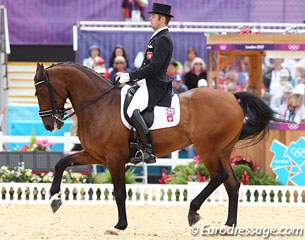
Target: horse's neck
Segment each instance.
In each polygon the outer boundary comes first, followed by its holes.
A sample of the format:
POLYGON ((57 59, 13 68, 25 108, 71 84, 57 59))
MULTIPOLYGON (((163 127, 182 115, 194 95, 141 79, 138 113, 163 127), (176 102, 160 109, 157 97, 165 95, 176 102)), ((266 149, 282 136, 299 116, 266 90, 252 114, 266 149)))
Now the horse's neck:
POLYGON ((86 74, 82 75, 85 77, 75 77, 75 79, 70 79, 68 85, 69 93, 69 97, 72 104, 74 108, 78 108, 77 107, 82 105, 111 88, 111 85, 109 84, 104 80, 103 80, 91 73, 90 74, 86 74))

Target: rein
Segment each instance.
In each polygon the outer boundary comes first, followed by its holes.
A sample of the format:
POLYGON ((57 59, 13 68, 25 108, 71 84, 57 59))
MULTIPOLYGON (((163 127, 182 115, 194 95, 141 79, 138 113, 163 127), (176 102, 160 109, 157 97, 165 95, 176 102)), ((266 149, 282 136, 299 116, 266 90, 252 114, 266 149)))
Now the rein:
MULTIPOLYGON (((112 90, 117 87, 117 85, 113 85, 112 87, 104 92, 101 93, 90 100, 79 105, 78 107, 79 109, 77 111, 75 110, 71 113, 65 117, 64 116, 63 121, 73 116, 77 113, 78 113, 87 107, 96 102, 100 99, 106 94, 112 90)), ((67 111, 71 109, 71 108, 67 110, 67 111)))
POLYGON ((34 87, 35 86, 42 84, 46 84, 47 85, 49 94, 51 99, 52 109, 46 110, 39 110, 39 115, 40 117, 51 116, 57 120, 61 122, 63 122, 81 111, 92 104, 96 102, 100 99, 106 94, 118 86, 117 82, 109 89, 104 92, 101 93, 90 100, 81 104, 77 107, 78 109, 77 111, 75 110, 71 113, 66 116, 67 112, 68 111, 72 109, 73 108, 61 108, 57 107, 56 101, 54 95, 54 93, 60 97, 60 98, 66 102, 66 100, 55 90, 51 84, 48 74, 47 70, 45 68, 45 78, 41 81, 34 83, 34 87))

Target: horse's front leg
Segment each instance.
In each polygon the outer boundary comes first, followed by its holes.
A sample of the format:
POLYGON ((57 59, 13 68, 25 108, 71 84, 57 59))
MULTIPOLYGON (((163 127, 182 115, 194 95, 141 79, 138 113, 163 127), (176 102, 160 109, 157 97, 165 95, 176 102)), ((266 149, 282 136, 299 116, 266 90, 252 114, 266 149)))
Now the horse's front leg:
POLYGON ((125 203, 127 195, 126 196, 125 174, 125 161, 116 159, 117 160, 114 160, 108 161, 108 165, 111 175, 114 188, 114 193, 117 206, 118 210, 118 222, 115 226, 110 228, 106 230, 105 234, 107 234, 118 235, 119 231, 123 230, 127 228, 127 224, 126 207, 125 203))
POLYGON ((53 181, 51 187, 50 191, 50 195, 51 207, 54 213, 58 210, 62 203, 60 196, 60 186, 62 178, 63 173, 66 168, 70 166, 95 164, 99 163, 96 159, 92 158, 87 152, 83 151, 67 156, 63 158, 58 161, 55 167, 55 172, 53 181))

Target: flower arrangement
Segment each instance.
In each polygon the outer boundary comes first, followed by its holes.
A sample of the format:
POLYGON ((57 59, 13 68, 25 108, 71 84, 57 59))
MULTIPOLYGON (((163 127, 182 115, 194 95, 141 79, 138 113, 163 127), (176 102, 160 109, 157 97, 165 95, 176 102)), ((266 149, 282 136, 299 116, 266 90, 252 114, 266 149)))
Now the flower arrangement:
POLYGON ((248 26, 240 26, 238 27, 239 29, 239 33, 237 34, 258 34, 259 32, 255 30, 251 30, 253 29, 248 26))
POLYGON ((247 185, 280 185, 280 183, 276 181, 277 180, 270 175, 265 173, 264 172, 264 171, 254 164, 252 160, 240 155, 232 158, 231 159, 231 165, 237 178, 241 181, 242 184, 247 185))
MULTIPOLYGON (((186 184, 189 182, 204 182, 209 181, 210 177, 208 171, 202 162, 199 156, 194 157, 194 161, 186 165, 178 165, 172 170, 172 174, 163 173, 159 181, 162 184, 186 184)), ((264 173, 259 167, 254 164, 252 160, 242 156, 236 156, 231 159, 231 165, 237 178, 245 185, 279 185, 279 183, 270 175, 264 173)))
POLYGON ((51 149, 54 144, 46 139, 44 139, 40 140, 35 138, 37 137, 33 136, 32 135, 29 145, 25 145, 18 150, 23 151, 51 151, 51 149))
POLYGON ((160 183, 165 184, 169 183, 172 184, 186 184, 189 182, 205 182, 209 179, 209 175, 208 171, 202 162, 199 156, 194 156, 194 161, 186 165, 178 165, 172 170, 172 174, 162 173, 162 175, 160 179, 159 180, 160 183))
MULTIPOLYGON (((43 173, 39 175, 33 173, 31 169, 25 169, 24 167, 24 163, 20 163, 16 169, 10 170, 6 166, 2 166, 0 169, 0 182, 18 182, 39 183, 50 183, 52 182, 54 177, 54 173, 52 172, 46 173, 48 174, 43 173)), ((87 183, 88 179, 88 177, 79 173, 70 171, 64 171, 63 176, 62 182, 67 183, 87 183)))

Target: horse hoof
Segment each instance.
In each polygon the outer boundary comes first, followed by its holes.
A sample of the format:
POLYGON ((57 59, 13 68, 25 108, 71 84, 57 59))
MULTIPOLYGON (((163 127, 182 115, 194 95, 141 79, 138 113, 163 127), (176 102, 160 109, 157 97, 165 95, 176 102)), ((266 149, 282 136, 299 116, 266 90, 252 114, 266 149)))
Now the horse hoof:
POLYGON ((188 215, 189 226, 192 226, 196 224, 201 218, 199 214, 197 213, 193 214, 195 215, 189 216, 188 215))
POLYGON ((105 235, 118 235, 120 231, 123 231, 114 227, 112 227, 110 228, 105 231, 105 235))
POLYGON ((62 204, 62 203, 61 199, 54 199, 51 203, 51 207, 54 214, 58 209, 59 209, 62 204))

